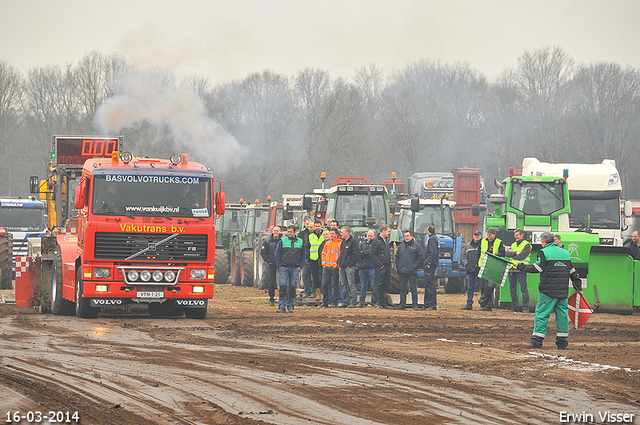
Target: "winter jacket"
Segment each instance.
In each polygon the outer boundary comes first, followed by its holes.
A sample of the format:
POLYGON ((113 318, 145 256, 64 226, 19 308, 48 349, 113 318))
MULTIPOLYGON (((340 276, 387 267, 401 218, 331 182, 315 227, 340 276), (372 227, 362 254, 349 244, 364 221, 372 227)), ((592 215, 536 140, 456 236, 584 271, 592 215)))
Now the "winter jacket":
POLYGON ((433 234, 428 237, 426 244, 424 267, 426 268, 428 265, 434 268, 438 266, 439 262, 439 239, 436 234, 433 234))
POLYGON ((280 237, 276 238, 273 237, 272 233, 265 241, 264 239, 261 249, 261 256, 265 262, 271 264, 275 262, 275 254, 276 248, 281 239, 280 237))
POLYGON ((347 239, 342 241, 341 247, 341 251, 340 255, 338 259, 338 264, 340 268, 353 267, 357 265, 359 258, 359 249, 357 240, 352 236, 347 239))
POLYGON ((297 237, 302 239, 305 244, 305 249, 308 255, 310 247, 309 238, 310 232, 305 226, 305 228, 297 233, 297 237))
POLYGON ((639 246, 632 242, 631 243, 629 246, 629 255, 635 260, 640 260, 640 247, 637 247, 639 246))
POLYGON ((303 239, 297 237, 291 238, 286 236, 281 239, 276 248, 275 256, 276 262, 278 268, 284 267, 291 268, 297 267, 301 269, 304 265, 306 260, 306 247, 303 239))
POLYGON ((527 241, 523 239, 520 243, 513 242, 509 250, 506 250, 505 255, 508 257, 514 258, 513 259, 509 272, 517 272, 517 263, 529 263, 529 258, 531 251, 531 244, 527 241))
POLYGON ((409 242, 404 241, 400 244, 396 253, 396 268, 399 273, 417 275, 418 269, 423 268, 424 258, 423 251, 421 245, 416 242, 414 238, 409 242))
POLYGON ((380 268, 384 266, 389 267, 391 266, 391 256, 389 247, 384 239, 379 235, 374 238, 372 245, 372 256, 374 260, 374 264, 375 268, 380 268))
POLYGON ((478 262, 480 254, 481 239, 477 243, 473 240, 464 246, 461 251, 461 258, 462 264, 465 268, 466 272, 476 274, 479 270, 478 262))
POLYGON ((489 252, 493 254, 501 257, 505 257, 505 249, 503 243, 502 245, 502 240, 496 237, 492 243, 486 238, 482 239, 481 244, 481 249, 480 256, 478 261, 478 265, 481 266, 482 261, 485 256, 485 252, 489 252))
POLYGON ((317 261, 320 256, 321 250, 320 246, 324 240, 323 235, 321 230, 320 233, 313 232, 309 234, 309 259, 312 261, 317 261))
POLYGON ((529 273, 540 273, 539 292, 551 297, 560 299, 568 297, 568 282, 570 278, 573 285, 576 290, 581 290, 581 280, 570 259, 570 255, 568 251, 557 246, 556 243, 549 243, 539 251, 537 261, 533 264, 527 264, 521 263, 517 264, 518 271, 529 273))
POLYGON ((370 242, 365 240, 359 244, 359 251, 360 251, 358 267, 360 270, 369 269, 375 269, 375 262, 374 258, 372 254, 372 250, 373 240, 370 242))
POLYGON ((323 250, 321 254, 322 262, 322 267, 339 268, 337 261, 341 253, 341 249, 342 239, 336 238, 324 242, 323 250))

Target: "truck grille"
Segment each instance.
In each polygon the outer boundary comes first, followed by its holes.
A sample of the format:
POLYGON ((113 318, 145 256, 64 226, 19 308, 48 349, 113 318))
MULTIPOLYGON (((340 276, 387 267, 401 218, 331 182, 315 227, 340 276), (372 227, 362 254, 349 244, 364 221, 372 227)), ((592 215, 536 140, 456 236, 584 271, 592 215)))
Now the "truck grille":
POLYGON ((145 249, 149 248, 146 252, 130 259, 134 261, 207 261, 208 235, 192 234, 179 235, 159 245, 157 243, 172 235, 168 234, 150 234, 118 233, 98 232, 95 236, 95 258, 107 260, 123 260, 145 249))

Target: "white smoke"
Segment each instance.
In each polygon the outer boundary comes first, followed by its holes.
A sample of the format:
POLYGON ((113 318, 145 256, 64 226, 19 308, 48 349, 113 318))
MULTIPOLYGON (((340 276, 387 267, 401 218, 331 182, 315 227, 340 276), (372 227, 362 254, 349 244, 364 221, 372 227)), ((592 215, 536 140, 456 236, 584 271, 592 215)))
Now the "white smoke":
POLYGON ((225 172, 246 151, 235 138, 224 130, 221 125, 209 116, 202 100, 191 86, 187 84, 177 85, 165 75, 135 71, 118 78, 114 85, 116 94, 109 98, 100 106, 95 115, 94 122, 100 134, 117 135, 125 128, 138 128, 146 123, 156 127, 168 129, 176 146, 180 148, 186 148, 193 153, 197 161, 220 172, 225 172))

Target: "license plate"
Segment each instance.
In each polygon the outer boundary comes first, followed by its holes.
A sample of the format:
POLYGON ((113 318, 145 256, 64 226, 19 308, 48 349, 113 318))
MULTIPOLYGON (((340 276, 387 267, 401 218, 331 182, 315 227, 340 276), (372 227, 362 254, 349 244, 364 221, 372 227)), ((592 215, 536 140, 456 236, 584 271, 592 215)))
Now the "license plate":
POLYGON ((164 298, 164 292, 158 291, 138 291, 137 293, 137 297, 140 298, 164 298))

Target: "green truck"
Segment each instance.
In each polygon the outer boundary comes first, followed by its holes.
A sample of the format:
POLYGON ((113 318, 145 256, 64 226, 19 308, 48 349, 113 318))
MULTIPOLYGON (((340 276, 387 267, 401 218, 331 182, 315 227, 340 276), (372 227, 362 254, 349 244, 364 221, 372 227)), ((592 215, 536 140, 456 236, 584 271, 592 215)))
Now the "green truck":
MULTIPOLYGON (((534 262, 541 247, 539 239, 541 233, 545 231, 560 235, 564 248, 568 250, 573 264, 581 277, 585 299, 598 311, 630 314, 640 306, 639 287, 635 283, 637 261, 630 258, 628 248, 600 245, 600 235, 589 229, 574 230, 570 226, 570 201, 567 179, 563 177, 543 176, 527 176, 511 175, 499 184, 499 193, 488 196, 496 211, 485 216, 484 228, 493 227, 497 229, 497 235, 507 247, 514 241, 513 233, 516 228, 523 228, 528 239, 532 244, 532 252, 529 260, 534 262)), ((527 279, 531 305, 537 303, 538 295, 539 274, 528 274, 527 279)), ((496 306, 511 307, 511 300, 508 283, 503 287, 496 288, 499 296, 495 297, 496 306)), ((625 214, 629 216, 631 204, 625 206, 625 214)), ((640 286, 640 269, 638 269, 638 281, 640 286)))

